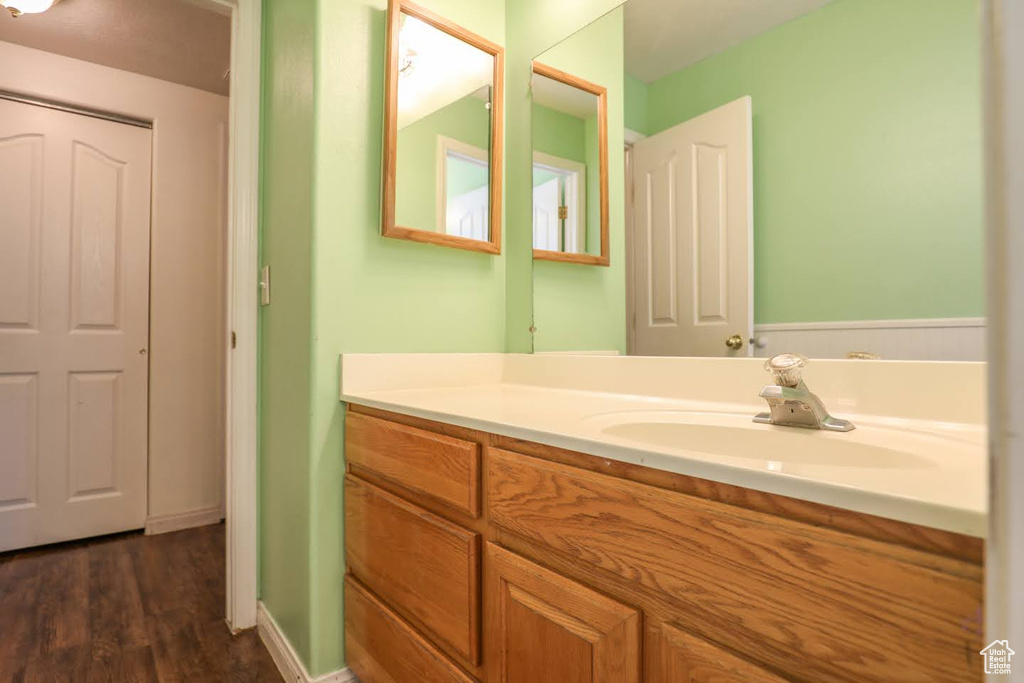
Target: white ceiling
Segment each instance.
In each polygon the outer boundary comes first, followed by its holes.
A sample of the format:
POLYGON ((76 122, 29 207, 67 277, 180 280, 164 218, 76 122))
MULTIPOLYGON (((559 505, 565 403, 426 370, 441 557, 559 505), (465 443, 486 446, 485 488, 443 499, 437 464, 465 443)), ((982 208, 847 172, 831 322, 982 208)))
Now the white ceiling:
POLYGON ((625 5, 625 51, 626 73, 648 83, 653 81, 823 6, 832 0, 628 0, 625 5))
POLYGON ((6 11, 0 12, 0 40, 153 77, 224 95, 228 95, 228 81, 224 77, 230 66, 230 14, 212 9, 202 0, 64 0, 47 12, 13 18, 6 11))
POLYGON ((401 129, 471 94, 486 102, 489 98, 489 87, 493 79, 494 59, 491 55, 413 16, 403 14, 399 40, 398 128, 401 129))

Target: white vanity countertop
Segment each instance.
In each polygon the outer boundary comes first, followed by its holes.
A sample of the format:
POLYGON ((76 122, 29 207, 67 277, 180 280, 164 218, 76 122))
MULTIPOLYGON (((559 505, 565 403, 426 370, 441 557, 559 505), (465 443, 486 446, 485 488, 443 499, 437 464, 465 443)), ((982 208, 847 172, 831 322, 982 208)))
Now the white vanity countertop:
POLYGON ((804 375, 809 388, 819 394, 834 416, 850 419, 858 427, 847 434, 754 424, 750 417, 766 408, 756 392, 768 380, 759 360, 478 354, 347 354, 342 357, 342 400, 354 403, 659 469, 978 537, 986 534, 987 485, 984 365, 973 363, 923 363, 844 361, 812 361, 804 375), (958 387, 957 401, 938 401, 931 382, 958 387))

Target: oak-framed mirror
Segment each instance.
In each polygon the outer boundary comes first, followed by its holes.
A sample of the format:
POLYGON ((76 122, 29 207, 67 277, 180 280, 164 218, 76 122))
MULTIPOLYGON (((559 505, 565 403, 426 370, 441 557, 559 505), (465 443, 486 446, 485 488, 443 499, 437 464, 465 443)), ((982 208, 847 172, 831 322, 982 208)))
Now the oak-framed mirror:
POLYGON ((608 266, 610 262, 608 172, 607 89, 603 86, 535 59, 533 63, 532 87, 533 207, 533 259, 587 265, 608 266))
POLYGON ((388 14, 382 204, 382 232, 383 236, 494 254, 501 252, 503 101, 503 48, 496 44, 421 7, 404 0, 390 0, 388 14))

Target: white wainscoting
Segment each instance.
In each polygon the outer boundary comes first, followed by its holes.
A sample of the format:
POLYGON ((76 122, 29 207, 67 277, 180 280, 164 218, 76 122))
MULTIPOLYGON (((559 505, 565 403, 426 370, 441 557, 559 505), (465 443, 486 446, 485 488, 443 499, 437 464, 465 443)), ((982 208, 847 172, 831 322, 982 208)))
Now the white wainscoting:
POLYGON ((917 319, 767 324, 755 325, 755 357, 767 357, 784 352, 798 352, 812 358, 844 358, 848 352, 858 351, 874 353, 887 360, 917 360, 984 361, 986 357, 985 318, 947 318, 943 319, 917 319))

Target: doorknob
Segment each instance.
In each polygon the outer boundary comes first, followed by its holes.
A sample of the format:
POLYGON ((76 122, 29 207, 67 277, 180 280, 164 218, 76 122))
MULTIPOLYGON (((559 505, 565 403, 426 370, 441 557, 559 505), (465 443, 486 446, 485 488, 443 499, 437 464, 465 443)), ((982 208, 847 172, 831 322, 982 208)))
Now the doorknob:
POLYGON ((743 344, 743 338, 739 335, 734 335, 726 339, 725 343, 728 348, 732 350, 738 350, 742 348, 743 344))

